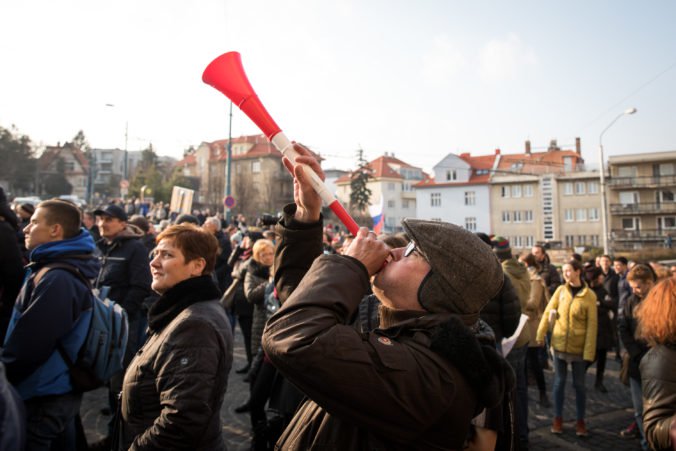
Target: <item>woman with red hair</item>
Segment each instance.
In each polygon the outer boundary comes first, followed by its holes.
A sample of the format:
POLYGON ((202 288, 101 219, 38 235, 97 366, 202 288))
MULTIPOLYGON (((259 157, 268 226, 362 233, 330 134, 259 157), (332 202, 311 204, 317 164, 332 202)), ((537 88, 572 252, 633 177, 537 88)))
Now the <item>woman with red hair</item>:
POLYGON ((656 284, 638 308, 635 314, 638 320, 637 335, 652 347, 641 360, 640 368, 643 396, 643 423, 646 439, 653 450, 672 450, 675 444, 674 437, 676 433, 676 279, 668 278, 656 284))

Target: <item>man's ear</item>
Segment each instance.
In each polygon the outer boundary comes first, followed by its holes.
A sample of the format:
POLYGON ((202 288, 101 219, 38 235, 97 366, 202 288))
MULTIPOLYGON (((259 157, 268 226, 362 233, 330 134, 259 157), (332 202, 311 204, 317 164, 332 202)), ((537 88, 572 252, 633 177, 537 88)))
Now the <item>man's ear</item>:
POLYGON ((63 239, 63 228, 60 223, 56 223, 49 226, 50 237, 55 238, 63 239))

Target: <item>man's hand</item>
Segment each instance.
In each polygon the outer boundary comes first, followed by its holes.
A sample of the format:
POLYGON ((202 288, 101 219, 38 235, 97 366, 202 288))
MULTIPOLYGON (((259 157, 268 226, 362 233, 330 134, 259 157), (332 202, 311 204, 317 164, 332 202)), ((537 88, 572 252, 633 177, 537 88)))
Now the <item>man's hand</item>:
POLYGON ((347 250, 344 254, 354 258, 362 262, 368 271, 369 276, 372 276, 382 268, 385 261, 390 254, 390 248, 384 242, 377 240, 374 232, 369 232, 367 228, 361 227, 355 238, 349 246, 347 250))
POLYGON ((296 159, 296 163, 295 167, 288 158, 284 157, 283 162, 287 169, 294 177, 294 200, 297 206, 295 215, 295 219, 301 222, 315 222, 319 220, 322 206, 322 200, 311 185, 309 176, 305 172, 301 164, 307 165, 318 175, 321 180, 325 180, 325 176, 318 162, 303 145, 294 143, 294 149, 300 154, 296 159))

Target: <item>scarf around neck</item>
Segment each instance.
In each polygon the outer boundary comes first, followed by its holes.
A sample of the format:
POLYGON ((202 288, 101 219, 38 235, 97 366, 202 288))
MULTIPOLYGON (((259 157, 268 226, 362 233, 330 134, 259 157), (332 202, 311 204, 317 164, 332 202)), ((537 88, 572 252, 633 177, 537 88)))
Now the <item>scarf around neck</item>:
POLYGON ((172 287, 153 303, 148 312, 148 327, 151 332, 157 332, 161 330, 166 326, 186 308, 195 303, 210 300, 216 300, 220 297, 220 293, 213 280, 210 275, 204 275, 202 276, 190 278, 180 282, 172 287))

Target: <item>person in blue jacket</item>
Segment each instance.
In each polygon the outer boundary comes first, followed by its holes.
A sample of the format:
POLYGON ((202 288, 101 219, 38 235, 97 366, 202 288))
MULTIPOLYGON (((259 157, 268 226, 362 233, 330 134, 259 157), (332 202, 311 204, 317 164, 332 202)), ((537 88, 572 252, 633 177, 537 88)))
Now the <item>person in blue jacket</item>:
POLYGON ((91 317, 92 299, 90 290, 80 278, 63 268, 44 269, 47 264, 66 263, 76 267, 84 277, 91 279, 98 275, 99 261, 92 256, 96 246, 90 234, 80 227, 81 220, 79 209, 66 201, 49 200, 40 203, 24 230, 26 247, 31 252, 25 278, 11 317, 0 359, 5 366, 7 379, 16 389, 23 400, 26 409, 27 437, 26 451, 48 449, 54 441, 70 433, 74 427, 74 418, 79 411, 82 393, 75 392, 71 383, 68 367, 60 353, 59 345, 73 362, 85 339, 91 317))

